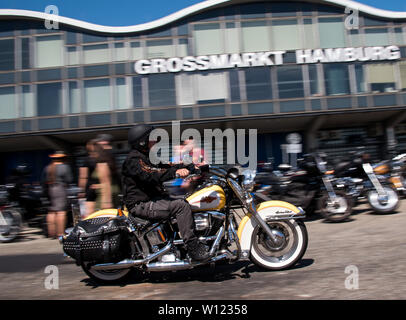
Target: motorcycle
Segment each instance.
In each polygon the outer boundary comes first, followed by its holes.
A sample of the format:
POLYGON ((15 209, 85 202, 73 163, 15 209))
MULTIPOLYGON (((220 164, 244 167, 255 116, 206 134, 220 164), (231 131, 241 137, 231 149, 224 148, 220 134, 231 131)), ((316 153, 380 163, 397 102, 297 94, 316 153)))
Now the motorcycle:
POLYGON ((19 234, 21 230, 22 224, 22 217, 18 207, 15 203, 10 202, 9 195, 10 191, 8 190, 13 186, 7 185, 1 185, 0 188, 0 243, 10 242, 16 239, 19 234))
POLYGON ((347 194, 351 196, 357 202, 366 198, 372 209, 377 213, 387 213, 395 211, 399 205, 399 198, 397 193, 390 183, 385 175, 389 169, 386 169, 388 165, 386 164, 380 164, 375 166, 372 166, 365 155, 356 154, 351 161, 342 162, 335 168, 334 173, 337 178, 336 183, 337 188, 345 189, 347 194))
POLYGON ((406 163, 406 154, 401 154, 397 156, 390 160, 386 160, 374 165, 374 173, 378 175, 378 180, 382 176, 381 180, 385 178, 388 180, 392 187, 394 189, 401 195, 406 196, 406 183, 405 179, 406 163))
POLYGON ((278 166, 279 170, 273 170, 270 164, 265 165, 265 170, 257 175, 255 195, 263 200, 275 199, 289 202, 297 206, 301 206, 309 215, 319 209, 326 221, 337 222, 345 221, 351 215, 353 204, 352 198, 348 196, 345 192, 334 187, 333 183, 335 179, 331 171, 327 170, 326 163, 322 158, 322 154, 311 154, 298 161, 298 168, 294 169, 290 166, 285 164, 278 166))
POLYGON ((255 173, 247 170, 241 174, 235 168, 228 170, 207 165, 200 168, 203 170, 193 175, 200 175, 201 179, 194 179, 185 190, 184 199, 190 203, 193 213, 196 232, 200 240, 210 247, 210 258, 204 262, 197 262, 190 259, 181 237, 174 217, 161 221, 148 221, 129 215, 125 208, 103 210, 96 212, 79 223, 70 234, 60 238, 65 253, 74 259, 87 275, 95 281, 106 283, 118 281, 129 275, 131 271, 145 272, 185 270, 221 261, 232 263, 238 260, 248 258, 256 265, 269 270, 279 270, 291 267, 301 259, 306 251, 308 240, 307 230, 303 220, 305 214, 302 209, 284 201, 269 201, 257 203, 251 193, 253 186, 255 173), (237 218, 241 218, 238 225, 237 218))

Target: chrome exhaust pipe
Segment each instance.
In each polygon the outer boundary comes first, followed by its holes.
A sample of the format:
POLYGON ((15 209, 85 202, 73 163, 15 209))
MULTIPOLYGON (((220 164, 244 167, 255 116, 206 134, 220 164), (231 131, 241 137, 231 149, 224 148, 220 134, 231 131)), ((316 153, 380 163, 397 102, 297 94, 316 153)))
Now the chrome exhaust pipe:
POLYGON ((91 267, 91 269, 98 270, 110 270, 125 269, 133 267, 139 265, 145 264, 169 252, 172 247, 172 243, 170 242, 163 248, 159 251, 150 255, 149 255, 144 259, 136 260, 126 259, 117 263, 113 263, 97 264, 91 267))
POLYGON ((146 265, 147 271, 154 272, 174 271, 191 269, 197 266, 203 265, 211 263, 228 258, 230 256, 226 253, 221 254, 221 255, 214 257, 208 261, 204 262, 191 262, 187 261, 167 262, 161 262, 151 263, 146 265))

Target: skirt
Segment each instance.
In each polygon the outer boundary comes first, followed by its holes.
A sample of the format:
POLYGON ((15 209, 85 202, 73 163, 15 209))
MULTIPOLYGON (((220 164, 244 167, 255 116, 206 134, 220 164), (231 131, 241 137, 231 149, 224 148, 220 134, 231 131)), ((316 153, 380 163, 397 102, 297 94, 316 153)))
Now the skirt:
POLYGON ((49 192, 50 204, 49 211, 66 211, 67 209, 67 192, 65 186, 62 184, 55 184, 49 187, 49 192))

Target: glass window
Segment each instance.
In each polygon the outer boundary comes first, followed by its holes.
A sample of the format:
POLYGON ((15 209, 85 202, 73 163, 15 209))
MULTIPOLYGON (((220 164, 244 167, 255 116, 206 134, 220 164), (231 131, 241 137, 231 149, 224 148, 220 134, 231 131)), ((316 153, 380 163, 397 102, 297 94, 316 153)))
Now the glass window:
POLYGON ((76 44, 77 42, 77 34, 76 32, 72 32, 68 31, 67 33, 66 31, 66 44, 76 44))
POLYGON ((57 115, 61 114, 62 109, 61 96, 62 88, 61 83, 48 83, 44 84, 37 84, 37 112, 38 116, 50 116, 57 115))
POLYGON ((216 23, 208 24, 195 25, 194 30, 195 47, 195 51, 196 55, 214 54, 223 53, 224 51, 223 43, 224 43, 221 30, 220 28, 220 24, 216 23))
POLYGON ((272 33, 273 49, 278 50, 288 50, 302 48, 303 46, 301 38, 299 35, 299 29, 297 23, 297 21, 292 19, 293 20, 286 20, 274 21, 272 24, 272 33))
POLYGON ((402 90, 406 90, 406 61, 401 61, 399 65, 401 77, 401 86, 402 90))
POLYGON ((17 110, 15 103, 15 88, 13 87, 1 87, 0 90, 0 119, 11 119, 16 118, 18 117, 17 110))
POLYGON ((345 38, 344 31, 346 30, 343 22, 341 18, 319 18, 318 21, 320 40, 320 48, 332 48, 345 47, 345 38))
POLYGON ((317 70, 317 66, 312 64, 308 66, 309 70, 309 74, 310 90, 310 94, 313 95, 320 95, 321 93, 320 84, 317 70))
POLYGON ((251 101, 254 100, 263 100, 272 99, 272 94, 270 74, 270 69, 265 67, 258 67, 256 68, 248 69, 244 71, 245 73, 246 90, 247 96, 247 100, 251 101))
POLYGON ((95 63, 110 62, 110 56, 108 46, 107 44, 102 44, 98 45, 83 46, 84 58, 84 63, 87 64, 95 63))
POLYGON ((387 25, 387 22, 386 22, 382 20, 378 20, 366 17, 363 17, 364 21, 364 25, 367 26, 374 26, 387 25))
POLYGON ((86 112, 93 112, 106 111, 110 110, 110 90, 109 79, 99 79, 95 80, 90 80, 84 81, 85 99, 86 112))
POLYGON ((303 79, 301 66, 289 66, 285 67, 278 67, 277 70, 278 80, 279 98, 282 99, 302 97, 304 96, 303 79))
POLYGON ((179 41, 177 50, 177 56, 181 57, 188 56, 188 40, 186 39, 179 39, 179 41))
POLYGON ((377 64, 366 64, 367 72, 367 80, 370 85, 372 92, 391 92, 395 91, 395 80, 394 69, 392 64, 379 63, 377 64))
POLYGON ((79 55, 76 47, 67 47, 68 55, 68 65, 75 65, 79 64, 79 55))
POLYGON ((69 82, 69 113, 79 113, 80 111, 80 104, 81 106, 80 99, 80 90, 77 82, 69 82))
POLYGON ((103 36, 94 35, 88 34, 83 34, 83 41, 84 43, 99 42, 105 42, 109 39, 107 37, 103 36))
POLYGON ((266 21, 252 21, 248 22, 241 22, 242 30, 242 40, 243 52, 247 52, 266 51, 271 48, 270 43, 269 28, 266 21))
POLYGON ((174 74, 156 74, 154 75, 150 75, 148 79, 149 91, 149 98, 150 106, 167 106, 176 104, 176 96, 174 74))
POLYGON ((239 81, 238 70, 230 70, 229 73, 230 91, 231 97, 230 97, 232 102, 239 101, 240 101, 240 85, 239 81))
POLYGON ((116 83, 115 88, 115 105, 116 109, 128 109, 127 96, 127 88, 125 78, 119 78, 115 79, 116 83))
POLYGON ((21 43, 22 57, 22 69, 29 69, 30 67, 30 57, 29 42, 29 38, 23 38, 21 43))
POLYGON ((175 49, 172 43, 172 40, 168 39, 169 40, 153 40, 147 41, 147 57, 148 59, 155 58, 162 58, 173 57, 175 52, 174 53, 175 49))
POLYGON ((304 19, 304 26, 303 24, 304 32, 304 40, 303 47, 309 49, 318 48, 318 44, 315 27, 315 24, 312 23, 312 19, 304 19))
POLYGON ((394 44, 398 45, 402 45, 406 44, 406 40, 404 38, 404 34, 402 32, 402 28, 395 28, 395 40, 394 44))
POLYGON ((32 117, 36 116, 36 113, 34 101, 34 92, 33 94, 31 87, 28 85, 26 85, 22 87, 22 117, 32 117))
POLYGON ((138 76, 132 78, 133 97, 133 106, 136 107, 141 107, 143 106, 142 97, 142 78, 138 76))
POLYGON ((223 102, 228 98, 228 91, 226 81, 225 73, 221 72, 212 72, 208 73, 202 73, 196 74, 196 88, 197 90, 196 95, 196 99, 198 103, 223 102))
POLYGON ((365 34, 365 45, 368 46, 385 46, 390 44, 389 37, 389 35, 386 28, 380 28, 378 29, 366 29, 364 30, 365 34))
POLYGON ((128 58, 127 49, 124 43, 115 43, 114 46, 114 61, 124 61, 129 60, 128 58))
POLYGON ((142 50, 141 46, 139 42, 133 42, 130 44, 131 54, 131 58, 134 60, 138 60, 143 58, 142 50))
POLYGON ((353 47, 358 47, 362 45, 361 36, 358 30, 350 30, 349 34, 350 44, 353 47))
POLYGON ((43 37, 36 37, 36 60, 35 67, 39 68, 59 66, 63 66, 63 41, 60 36, 45 36, 43 37))
POLYGON ((229 53, 236 53, 240 52, 240 45, 238 28, 235 27, 235 23, 231 22, 227 23, 226 24, 225 34, 226 44, 226 51, 229 53))
POLYGON ((349 94, 350 92, 349 81, 348 66, 345 64, 334 63, 336 64, 324 64, 324 72, 325 82, 326 94, 328 95, 349 94))
POLYGON ((12 39, 9 39, 5 40, 0 40, 0 69, 1 71, 6 70, 13 70, 15 69, 14 64, 15 59, 14 56, 14 40, 12 39))
POLYGON ((182 73, 184 74, 181 74, 176 77, 177 97, 177 105, 187 105, 194 104, 195 102, 193 86, 193 80, 194 74, 186 73, 182 73))
POLYGON ((356 85, 356 92, 358 93, 367 92, 365 79, 364 75, 363 66, 362 64, 356 64, 355 67, 356 85))

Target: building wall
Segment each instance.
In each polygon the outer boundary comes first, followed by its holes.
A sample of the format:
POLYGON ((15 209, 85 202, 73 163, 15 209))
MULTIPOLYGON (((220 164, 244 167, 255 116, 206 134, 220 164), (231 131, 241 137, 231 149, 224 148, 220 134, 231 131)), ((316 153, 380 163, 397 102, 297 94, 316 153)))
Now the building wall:
POLYGON ((154 31, 121 35, 105 34, 93 34, 62 25, 60 30, 46 30, 41 21, 2 20, 0 26, 0 134, 127 125, 134 122, 163 122, 173 120, 219 119, 267 114, 316 112, 406 105, 406 60, 406 22, 401 20, 384 20, 360 15, 360 29, 347 30, 344 25, 345 17, 344 8, 306 3, 287 3, 262 2, 253 4, 233 5, 195 15, 154 31), (140 75, 134 71, 134 61, 149 59, 224 54, 261 52, 285 50, 283 65, 185 72, 171 72, 140 75), (295 50, 325 48, 389 46, 399 45, 402 59, 393 60, 341 63, 313 63, 297 64, 295 50))

